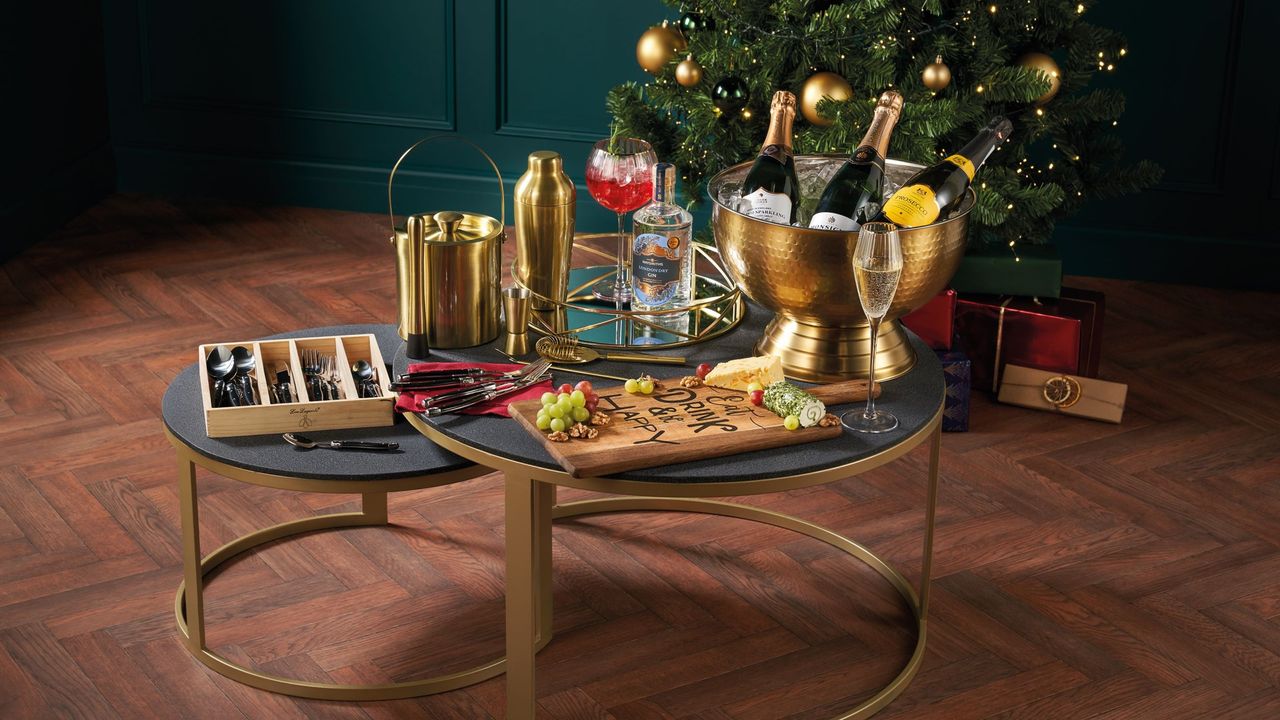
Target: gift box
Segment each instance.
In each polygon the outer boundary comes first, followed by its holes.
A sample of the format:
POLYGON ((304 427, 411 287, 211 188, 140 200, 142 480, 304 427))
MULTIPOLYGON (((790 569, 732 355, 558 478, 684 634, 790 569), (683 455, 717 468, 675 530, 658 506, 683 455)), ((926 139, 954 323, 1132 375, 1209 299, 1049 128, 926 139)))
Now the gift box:
POLYGON ((936 352, 942 365, 945 384, 945 395, 941 430, 945 432, 967 432, 970 407, 971 381, 971 360, 959 347, 958 343, 953 343, 955 349, 936 352))
POLYGON ((1103 293, 1064 287, 1059 299, 1043 299, 961 295, 957 300, 956 329, 973 364, 972 381, 975 386, 995 392, 998 388, 1000 373, 1006 363, 1094 378, 1099 370, 1105 299, 1103 293))
POLYGON ((900 319, 901 323, 917 335, 935 350, 951 350, 954 334, 954 321, 957 297, 956 290, 946 289, 921 307, 900 319))
POLYGON ((969 248, 950 284, 961 294, 980 294, 1050 298, 1060 298, 1062 287, 1062 263, 1054 244, 1019 244, 1016 251, 1006 245, 982 244, 969 248))
POLYGON ((998 398, 999 402, 1119 424, 1124 412, 1128 385, 1089 378, 1066 375, 1008 364, 1003 375, 998 398))

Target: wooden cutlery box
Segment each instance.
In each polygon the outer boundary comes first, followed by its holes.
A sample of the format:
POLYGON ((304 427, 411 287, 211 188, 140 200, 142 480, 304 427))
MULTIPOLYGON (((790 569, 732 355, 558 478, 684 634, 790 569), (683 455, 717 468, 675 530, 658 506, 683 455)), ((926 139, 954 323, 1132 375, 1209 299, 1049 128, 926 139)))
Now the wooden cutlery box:
POLYGON ((262 404, 233 407, 213 407, 213 382, 206 364, 207 355, 218 343, 200 345, 197 365, 207 436, 226 437, 393 425, 395 394, 387 390, 386 367, 375 337, 370 334, 359 334, 232 343, 219 343, 231 348, 242 346, 250 350, 256 359, 256 367, 249 377, 262 404), (340 399, 325 400, 309 397, 301 359, 307 350, 334 358, 340 399), (368 361, 377 373, 377 383, 382 392, 380 397, 362 398, 357 395, 356 379, 352 375, 352 364, 361 359, 368 361), (276 403, 270 388, 279 369, 288 370, 294 402, 276 403))

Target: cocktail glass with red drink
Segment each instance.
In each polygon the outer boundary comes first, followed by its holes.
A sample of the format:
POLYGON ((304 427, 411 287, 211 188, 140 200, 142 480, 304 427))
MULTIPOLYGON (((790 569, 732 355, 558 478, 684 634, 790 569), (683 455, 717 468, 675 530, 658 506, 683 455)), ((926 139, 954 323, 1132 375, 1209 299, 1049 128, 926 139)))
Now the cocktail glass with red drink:
POLYGON ((652 177, 657 158, 650 144, 642 140, 631 138, 611 138, 597 142, 590 152, 587 164, 586 179, 589 192, 596 202, 617 214, 618 228, 618 250, 616 275, 612 280, 606 279, 596 284, 592 290, 594 296, 602 300, 613 302, 619 310, 631 301, 630 244, 624 226, 624 216, 646 205, 652 198, 652 177))

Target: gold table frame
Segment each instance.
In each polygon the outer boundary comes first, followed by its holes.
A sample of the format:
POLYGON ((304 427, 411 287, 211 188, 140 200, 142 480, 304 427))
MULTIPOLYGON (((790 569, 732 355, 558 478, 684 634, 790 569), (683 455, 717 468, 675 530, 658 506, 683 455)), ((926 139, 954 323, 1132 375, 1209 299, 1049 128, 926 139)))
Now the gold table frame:
MULTIPOLYGON (((444 692, 464 687, 501 675, 506 667, 506 658, 497 658, 458 672, 424 679, 393 683, 361 685, 310 682, 260 672, 220 656, 208 647, 205 640, 204 577, 233 557, 270 542, 308 532, 340 528, 389 524, 387 495, 391 492, 437 487, 467 480, 492 472, 488 467, 474 466, 447 472, 384 480, 335 480, 299 478, 253 471, 231 465, 195 451, 165 427, 166 437, 176 450, 182 531, 183 581, 179 584, 174 603, 176 623, 187 650, 207 667, 228 678, 256 688, 303 698, 348 701, 368 701, 408 698, 444 692), (202 558, 199 534, 199 510, 196 479, 196 466, 231 479, 260 486, 301 492, 361 494, 361 512, 327 514, 285 522, 241 536, 202 558)), ((549 624, 538 624, 533 642, 538 650, 550 640, 549 624)))
POLYGON ((835 716, 832 720, 865 720, 884 708, 906 689, 924 661, 938 483, 943 408, 941 403, 932 418, 915 432, 876 454, 834 468, 792 476, 736 482, 667 483, 598 478, 573 478, 566 473, 501 457, 454 439, 414 414, 405 416, 412 425, 436 444, 480 465, 505 473, 506 571, 506 679, 508 720, 532 720, 536 714, 535 655, 552 637, 552 520, 612 512, 653 511, 697 512, 749 520, 787 529, 824 542, 866 564, 891 583, 914 614, 917 639, 912 655, 894 679, 861 704, 835 716), (753 506, 711 500, 707 498, 780 492, 823 484, 858 475, 897 459, 929 439, 930 450, 921 575, 919 593, 901 573, 864 546, 829 529, 792 516, 753 506), (558 485, 622 496, 557 505, 556 494, 558 485))

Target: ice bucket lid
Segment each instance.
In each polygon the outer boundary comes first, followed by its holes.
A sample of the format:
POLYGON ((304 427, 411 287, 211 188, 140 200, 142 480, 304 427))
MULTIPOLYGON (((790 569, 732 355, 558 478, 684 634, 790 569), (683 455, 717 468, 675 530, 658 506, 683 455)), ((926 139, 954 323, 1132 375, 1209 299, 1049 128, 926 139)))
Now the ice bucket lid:
POLYGON ((499 221, 489 216, 477 213, 450 211, 444 211, 428 215, 421 215, 424 226, 424 241, 428 243, 453 244, 477 243, 493 239, 502 235, 503 227, 499 221))

